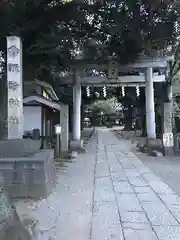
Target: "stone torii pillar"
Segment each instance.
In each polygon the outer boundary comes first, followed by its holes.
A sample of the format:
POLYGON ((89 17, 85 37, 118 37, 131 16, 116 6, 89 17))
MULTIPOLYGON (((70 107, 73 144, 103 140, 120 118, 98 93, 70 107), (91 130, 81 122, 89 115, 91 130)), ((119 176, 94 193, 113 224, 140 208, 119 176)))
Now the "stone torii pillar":
POLYGON ((80 140, 81 136, 81 86, 79 77, 77 75, 76 81, 73 87, 73 140, 78 141, 80 140))
POLYGON ((153 71, 152 67, 148 67, 146 70, 145 75, 145 81, 146 85, 145 89, 146 101, 146 121, 147 135, 148 139, 156 139, 156 129, 155 114, 154 97, 153 77, 153 71))
POLYGON ((80 73, 79 69, 75 69, 74 74, 73 93, 73 125, 72 140, 70 143, 70 148, 71 150, 82 151, 82 150, 84 151, 83 145, 83 141, 81 138, 81 96, 81 84, 80 73))

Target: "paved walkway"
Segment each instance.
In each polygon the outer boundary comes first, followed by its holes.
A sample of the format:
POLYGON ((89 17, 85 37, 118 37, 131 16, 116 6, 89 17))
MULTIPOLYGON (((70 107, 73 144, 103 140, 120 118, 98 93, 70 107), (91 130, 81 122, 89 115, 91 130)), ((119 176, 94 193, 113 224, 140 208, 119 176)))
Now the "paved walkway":
POLYGON ((49 239, 56 240, 70 240, 74 239, 81 240, 161 240, 180 240, 180 198, 160 179, 147 168, 133 153, 129 151, 129 146, 125 140, 119 140, 109 131, 105 129, 100 129, 92 138, 88 145, 88 152, 79 156, 75 163, 70 163, 65 171, 59 168, 57 176, 57 183, 52 195, 45 200, 37 203, 29 209, 31 215, 39 219, 41 226, 46 229, 48 233, 43 240, 49 239))

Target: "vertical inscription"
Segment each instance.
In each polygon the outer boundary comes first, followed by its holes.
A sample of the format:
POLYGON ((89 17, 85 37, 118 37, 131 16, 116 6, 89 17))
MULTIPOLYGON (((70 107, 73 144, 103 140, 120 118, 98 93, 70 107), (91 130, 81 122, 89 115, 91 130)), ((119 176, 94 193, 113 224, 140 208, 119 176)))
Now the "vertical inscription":
POLYGON ((108 73, 108 77, 110 80, 113 79, 117 79, 118 77, 118 69, 117 62, 115 61, 111 61, 109 62, 108 73))
POLYGON ((163 143, 164 147, 172 147, 174 146, 174 142, 172 130, 172 103, 168 102, 170 103, 164 103, 164 126, 163 139, 163 143))
POLYGON ((167 132, 172 131, 172 114, 169 112, 165 112, 164 115, 164 129, 167 131, 165 132, 169 131, 167 132))
POLYGON ((8 95, 8 139, 21 139, 23 135, 23 106, 22 85, 22 52, 21 39, 18 37, 7 37, 7 73, 8 95))

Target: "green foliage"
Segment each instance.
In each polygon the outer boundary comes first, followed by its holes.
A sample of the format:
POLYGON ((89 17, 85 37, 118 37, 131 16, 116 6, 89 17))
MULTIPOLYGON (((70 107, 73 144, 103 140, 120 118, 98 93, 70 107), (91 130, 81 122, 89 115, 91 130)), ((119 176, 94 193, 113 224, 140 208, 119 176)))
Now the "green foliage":
POLYGON ((90 109, 93 110, 91 111, 97 115, 102 114, 100 113, 107 114, 111 114, 115 113, 121 109, 121 104, 117 103, 117 102, 116 98, 110 98, 112 99, 103 100, 99 100, 90 105, 90 109))
POLYGON ((16 0, 12 1, 5 1, 0 4, 0 21, 1 25, 0 38, 0 51, 5 52, 6 46, 6 36, 11 35, 21 36, 23 43, 23 59, 25 78, 39 77, 48 80, 52 79, 52 71, 62 71, 62 59, 67 59, 71 57, 71 50, 76 47, 74 45, 74 40, 80 41, 80 40, 85 32, 86 22, 88 26, 85 16, 86 16, 85 9, 86 4, 82 2, 78 3, 72 2, 64 4, 63 1, 39 0, 30 0, 26 1, 20 0, 16 0))
POLYGON ((23 41, 23 58, 25 79, 36 77, 48 81, 59 81, 58 73, 66 68, 75 60, 75 52, 79 47, 83 52, 84 58, 89 61, 94 60, 103 61, 113 56, 117 58, 122 63, 126 63, 135 60, 139 54, 152 52, 155 50, 167 49, 168 45, 175 46, 179 32, 176 26, 179 21, 179 3, 165 0, 153 1, 126 0, 116 1, 100 0, 94 1, 94 4, 88 4, 88 1, 71 1, 67 3, 63 1, 41 0, 14 0, 10 1, 1 1, 0 6, 0 21, 1 25, 0 38, 0 51, 5 52, 6 46, 6 35, 17 35, 21 37, 23 41))
POLYGON ((174 117, 176 117, 180 118, 180 103, 179 103, 175 101, 173 101, 173 113, 174 117))
POLYGON ((139 54, 143 53, 148 54, 158 50, 166 50, 168 46, 173 44, 176 41, 178 32, 175 26, 179 19, 179 6, 169 1, 156 1, 120 0, 119 4, 115 4, 115 1, 99 1, 95 4, 96 8, 92 18, 92 24, 94 27, 93 38, 101 42, 104 47, 95 53, 91 51, 92 56, 99 58, 104 57, 108 58, 110 56, 115 55, 120 62, 125 63, 135 60, 139 54))

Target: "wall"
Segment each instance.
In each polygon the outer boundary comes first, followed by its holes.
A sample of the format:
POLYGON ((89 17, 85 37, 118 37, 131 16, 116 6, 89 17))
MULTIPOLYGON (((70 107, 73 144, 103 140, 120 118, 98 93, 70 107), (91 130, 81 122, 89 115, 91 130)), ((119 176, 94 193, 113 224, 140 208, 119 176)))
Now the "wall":
POLYGON ((30 131, 35 128, 38 129, 40 129, 40 135, 41 133, 41 106, 25 106, 23 107, 24 119, 24 128, 23 126, 24 131, 30 131))
POLYGON ((0 141, 0 159, 3 158, 12 158, 12 157, 16 158, 24 156, 28 156, 35 153, 39 151, 41 144, 42 143, 38 140, 26 139, 10 139, 8 140, 0 141), (10 152, 9 150, 10 148, 10 152))
MULTIPOLYGON (((0 171, 2 175, 4 182, 4 189, 8 192, 10 197, 16 198, 21 197, 25 198, 29 197, 34 198, 46 198, 51 192, 53 188, 54 183, 56 174, 55 175, 54 154, 54 150, 46 149, 48 150, 42 150, 32 155, 25 157, 1 158, 0 161, 0 171)), ((35 140, 30 140, 33 141, 35 140)))

